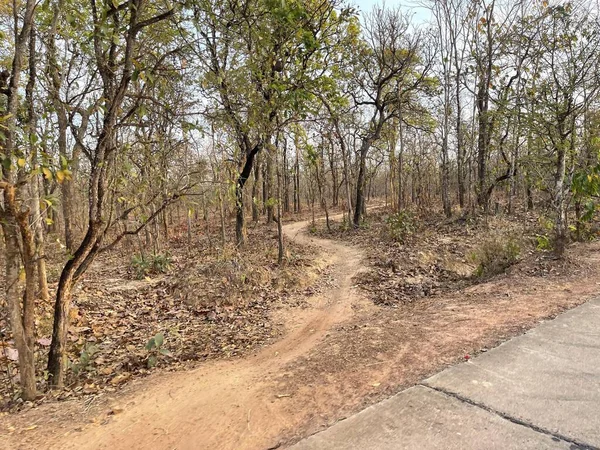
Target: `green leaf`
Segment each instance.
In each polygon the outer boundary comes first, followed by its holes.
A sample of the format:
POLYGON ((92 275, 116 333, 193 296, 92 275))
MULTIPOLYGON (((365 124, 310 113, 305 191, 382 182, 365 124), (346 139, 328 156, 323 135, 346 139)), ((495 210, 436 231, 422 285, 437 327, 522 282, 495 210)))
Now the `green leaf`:
POLYGON ((162 333, 158 333, 154 336, 153 340, 154 339, 156 346, 157 347, 161 347, 164 342, 164 337, 162 333))
POLYGON ((154 337, 150 339, 146 345, 146 350, 151 350, 156 347, 156 344, 155 337, 154 337))

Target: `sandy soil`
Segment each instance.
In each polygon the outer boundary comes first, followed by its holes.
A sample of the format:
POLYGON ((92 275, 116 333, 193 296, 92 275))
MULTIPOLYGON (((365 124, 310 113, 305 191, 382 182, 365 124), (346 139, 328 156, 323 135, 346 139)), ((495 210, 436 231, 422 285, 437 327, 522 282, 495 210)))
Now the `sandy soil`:
POLYGON ((281 317, 288 331, 282 340, 246 358, 206 363, 193 370, 175 373, 157 373, 145 379, 135 381, 115 398, 95 405, 81 401, 50 404, 0 420, 0 449, 266 449, 283 447, 404 388, 474 353, 484 350, 600 293, 600 243, 576 245, 570 251, 582 268, 548 278, 525 275, 518 270, 488 282, 448 295, 429 298, 395 308, 375 306, 352 287, 352 277, 364 268, 362 251, 341 242, 310 238, 301 230, 307 223, 295 223, 284 226, 288 239, 319 245, 332 266, 337 286, 312 298, 309 308, 280 310, 281 317))
MULTIPOLYGON (((287 310, 287 317, 282 317, 288 330, 287 336, 275 344, 247 358, 206 364, 192 371, 152 376, 132 387, 129 392, 109 406, 108 421, 106 411, 100 411, 100 415, 89 419, 90 423, 81 425, 74 414, 75 423, 69 423, 67 416, 59 423, 47 424, 43 412, 52 413, 53 406, 45 405, 30 413, 30 423, 19 431, 16 425, 7 425, 9 432, 13 429, 18 432, 2 439, 1 448, 98 449, 165 448, 194 448, 263 448, 276 445, 280 431, 298 426, 307 417, 303 408, 289 408, 288 395, 278 389, 277 378, 282 368, 311 350, 335 324, 349 319, 352 315, 352 306, 361 302, 351 287, 351 280, 360 268, 362 256, 360 251, 332 241, 311 238, 299 230, 306 226, 306 221, 284 225, 287 237, 301 243, 312 243, 320 246, 328 263, 334 265, 333 273, 337 286, 328 292, 309 298, 311 307, 301 310, 287 310), (43 438, 42 429, 49 434, 43 438)), ((77 405, 65 405, 65 409, 77 409, 77 405)))

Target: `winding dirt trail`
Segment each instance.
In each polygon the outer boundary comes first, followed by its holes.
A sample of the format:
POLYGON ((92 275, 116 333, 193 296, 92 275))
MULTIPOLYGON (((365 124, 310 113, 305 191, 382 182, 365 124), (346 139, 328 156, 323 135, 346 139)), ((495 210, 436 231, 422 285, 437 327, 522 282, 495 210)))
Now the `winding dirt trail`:
POLYGON ((570 246, 566 265, 542 266, 531 260, 497 278, 446 294, 427 297, 392 308, 379 308, 352 288, 352 278, 362 267, 362 251, 339 242, 308 237, 303 230, 307 222, 287 224, 284 229, 288 239, 319 246, 322 254, 317 263, 332 265, 331 275, 338 285, 310 298, 308 308, 283 308, 274 312, 276 321, 285 323, 286 336, 277 342, 243 358, 204 363, 196 369, 171 373, 159 372, 132 381, 115 397, 90 398, 94 404, 77 399, 71 402, 48 403, 0 421, 0 450, 89 449, 170 449, 246 449, 265 450, 279 448, 320 430, 445 368, 481 351, 491 348, 557 314, 600 294, 600 241, 570 246))
POLYGON ((361 267, 362 251, 337 242, 309 237, 304 231, 307 221, 284 225, 284 232, 288 239, 320 246, 327 263, 333 264, 333 275, 337 286, 309 299, 312 307, 301 310, 296 309, 286 310, 284 319, 288 333, 282 340, 242 359, 209 363, 191 371, 167 374, 152 378, 147 386, 135 389, 119 402, 123 410, 104 425, 90 425, 53 441, 47 448, 58 449, 262 449, 278 447, 281 433, 301 424, 310 417, 301 404, 277 390, 277 380, 286 365, 307 354, 327 333, 333 325, 352 318, 352 305, 361 300, 351 287, 351 279, 361 267))

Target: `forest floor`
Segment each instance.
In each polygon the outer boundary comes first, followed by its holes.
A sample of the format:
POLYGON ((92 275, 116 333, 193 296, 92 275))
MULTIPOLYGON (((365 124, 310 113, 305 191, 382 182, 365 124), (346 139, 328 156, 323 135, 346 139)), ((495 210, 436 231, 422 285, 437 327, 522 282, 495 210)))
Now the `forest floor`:
MULTIPOLYGON (((600 241, 572 244, 563 260, 554 260, 549 253, 534 250, 528 240, 535 219, 524 218, 519 226, 503 217, 474 221, 431 219, 402 244, 392 242, 386 234, 386 215, 375 212, 369 226, 352 232, 334 222, 331 232, 323 231, 323 224, 308 232, 304 221, 287 224, 283 227, 295 261, 283 274, 267 266, 269 283, 236 282, 239 277, 223 277, 221 285, 206 284, 205 267, 190 278, 131 281, 125 290, 116 280, 102 288, 97 298, 131 298, 124 290, 149 299, 147 312, 119 310, 101 325, 86 318, 74 339, 96 338, 101 353, 93 371, 64 402, 46 401, 0 417, 0 449, 173 448, 265 449, 281 447, 315 432, 446 367, 487 349, 600 293, 600 241), (476 267, 469 256, 491 237, 504 241, 509 235, 525 235, 520 260, 503 274, 484 279, 471 276, 476 267), (170 353, 154 370, 145 369, 148 355, 139 349, 156 330, 157 321, 164 330, 179 324, 182 331, 165 333, 165 346, 170 353), (213 295, 243 291, 250 301, 226 297, 217 302, 188 305, 193 292, 211 290, 213 295), (147 327, 120 340, 137 342, 126 352, 118 339, 112 347, 100 345, 110 336, 142 321, 147 327), (109 327, 124 320, 125 326, 109 327)), ((83 307, 76 320, 92 316, 83 307)), ((105 270, 113 273, 115 268, 105 264, 105 270)), ((191 272, 178 266, 177 273, 191 272)), ((226 274, 237 268, 225 267, 226 274)))

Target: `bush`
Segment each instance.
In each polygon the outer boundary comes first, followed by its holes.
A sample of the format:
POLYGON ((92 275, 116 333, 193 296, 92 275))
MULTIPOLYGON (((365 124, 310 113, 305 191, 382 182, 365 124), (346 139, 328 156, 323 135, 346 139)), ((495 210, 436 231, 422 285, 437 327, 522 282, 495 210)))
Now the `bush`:
POLYGON ((539 235, 535 235, 536 244, 536 248, 539 250, 553 250, 553 242, 552 238, 544 234, 537 234, 539 235))
POLYGON ((552 220, 548 218, 543 216, 539 216, 538 221, 539 233, 535 235, 535 242, 537 250, 553 250, 554 246, 554 240, 552 236, 554 232, 554 224, 552 220))
POLYGON ((147 364, 148 368, 155 367, 158 363, 160 356, 172 356, 172 353, 168 350, 164 348, 164 337, 163 333, 157 333, 156 335, 150 338, 145 347, 145 348, 148 353, 147 364))
POLYGON ((479 277, 486 277, 505 272, 507 268, 516 263, 519 259, 521 248, 518 242, 511 238, 501 237, 497 237, 484 242, 481 246, 471 254, 471 259, 477 266, 475 275, 479 277))
POLYGON ((171 256, 167 253, 158 253, 147 256, 141 255, 133 255, 130 266, 134 274, 137 279, 142 279, 149 275, 154 274, 165 273, 170 270, 172 262, 171 256))
POLYGON ((70 367, 72 370, 75 376, 79 376, 83 372, 91 370, 94 357, 98 352, 99 348, 95 344, 87 343, 83 349, 81 350, 79 359, 74 362, 69 362, 70 367))
POLYGON ((417 231, 417 223, 415 217, 410 213, 406 211, 403 211, 389 216, 386 220, 390 237, 397 242, 404 243, 408 237, 417 231))
POLYGON ((354 227, 352 227, 352 223, 350 218, 346 218, 345 214, 343 219, 339 226, 339 230, 342 232, 345 232, 350 230, 354 227))

